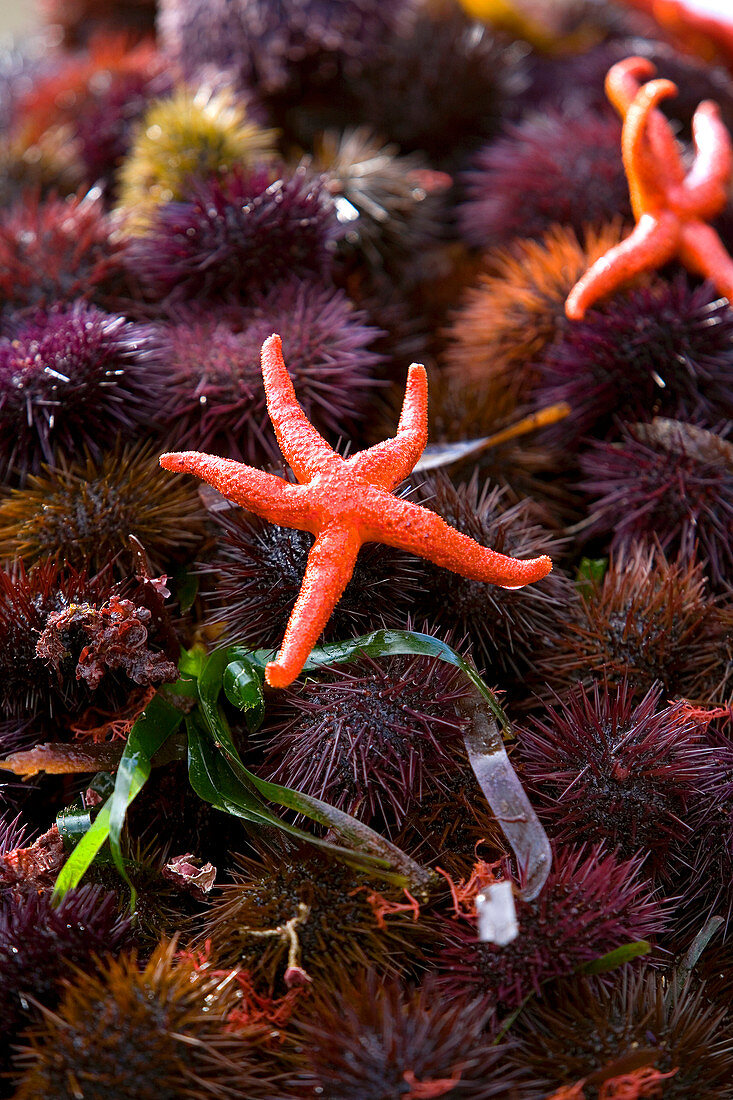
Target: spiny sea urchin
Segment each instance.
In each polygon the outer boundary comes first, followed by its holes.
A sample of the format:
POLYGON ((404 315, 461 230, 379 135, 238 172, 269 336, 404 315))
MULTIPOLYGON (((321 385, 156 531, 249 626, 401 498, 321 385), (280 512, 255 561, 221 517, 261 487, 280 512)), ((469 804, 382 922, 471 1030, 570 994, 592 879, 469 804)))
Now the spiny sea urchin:
POLYGON ((642 859, 620 860, 601 846, 563 849, 555 853, 554 866, 540 895, 532 902, 517 900, 517 914, 521 935, 506 947, 477 941, 475 922, 463 917, 449 920, 444 925, 446 944, 438 959, 441 986, 451 998, 486 995, 508 1007, 516 1007, 533 991, 540 994, 542 985, 549 980, 572 974, 582 965, 627 942, 643 939, 661 931, 665 923, 664 910, 651 894, 649 882, 642 877, 642 859))
POLYGON ((459 208, 459 220, 465 239, 474 246, 485 248, 518 238, 538 237, 558 222, 581 233, 586 225, 600 226, 620 214, 626 221, 632 218, 627 186, 621 156, 621 123, 606 114, 588 111, 577 116, 548 111, 540 115, 530 116, 507 129, 506 134, 477 153, 472 170, 465 175, 466 200, 459 208))
POLYGON ((337 217, 346 230, 338 245, 345 258, 355 258, 373 269, 399 272, 401 267, 414 261, 415 255, 432 246, 442 237, 446 213, 442 195, 450 185, 450 177, 432 171, 422 157, 416 154, 400 156, 396 144, 386 144, 366 127, 326 133, 317 138, 313 166, 325 174, 327 191, 334 197, 337 217))
POLYGON ((209 909, 201 930, 201 940, 210 939, 214 950, 224 965, 242 963, 272 983, 281 981, 294 960, 318 985, 336 987, 341 979, 373 966, 382 974, 418 967, 426 942, 435 942, 435 924, 415 911, 396 887, 381 887, 379 880, 365 875, 316 850, 300 846, 292 851, 265 852, 256 859, 239 857, 243 871, 235 875, 235 884, 221 888, 221 901, 215 901, 209 909))
POLYGON ((558 843, 604 841, 626 859, 640 852, 647 855, 645 869, 666 878, 671 874, 670 858, 680 861, 682 850, 692 830, 689 820, 712 769, 711 750, 705 743, 705 724, 693 717, 684 701, 660 706, 660 687, 652 687, 637 705, 625 682, 614 688, 596 683, 587 691, 579 687, 528 724, 515 729, 522 774, 533 790, 533 803, 558 843))
MULTIPOLYGON (((488 664, 493 676, 514 677, 525 667, 540 639, 554 635, 559 610, 572 596, 572 584, 557 567, 542 581, 520 592, 481 584, 435 566, 426 565, 422 584, 423 592, 418 595, 412 611, 419 621, 424 618, 431 629, 451 629, 469 638, 478 662, 488 664)), ((529 500, 506 506, 503 501, 504 492, 486 482, 482 486, 475 474, 469 483, 455 486, 443 472, 428 477, 417 489, 417 501, 436 512, 449 524, 480 543, 502 552, 521 557, 545 553, 555 556, 559 547, 557 540, 536 522, 537 509, 529 500)))
POLYGON ((527 397, 537 376, 534 365, 545 349, 569 327, 563 308, 569 291, 589 266, 620 241, 621 223, 615 222, 596 230, 588 229, 582 245, 571 227, 553 226, 538 240, 515 241, 507 247, 490 252, 486 258, 486 273, 481 275, 477 286, 469 290, 449 329, 445 360, 453 384, 466 390, 467 404, 475 388, 488 389, 498 380, 504 388, 514 390, 519 400, 527 397))
POLYGON ((248 117, 245 103, 224 90, 214 92, 204 86, 196 91, 181 88, 168 98, 161 98, 150 105, 139 125, 128 154, 120 168, 118 179, 120 206, 126 217, 127 229, 133 232, 142 232, 159 205, 182 199, 191 184, 226 175, 236 164, 247 168, 273 156, 274 132, 263 129, 248 117))
POLYGON ((664 1100, 690 1100, 694 1096, 710 1100, 729 1100, 733 1061, 728 1008, 709 1004, 703 988, 689 982, 680 990, 673 976, 648 967, 637 973, 624 969, 609 981, 587 980, 565 986, 556 1002, 531 1006, 524 1012, 512 1034, 519 1044, 511 1058, 545 1081, 547 1090, 587 1079, 588 1089, 597 1088, 605 1081, 646 1065, 673 1074, 663 1081, 664 1100))
POLYGON ((264 748, 266 764, 273 769, 272 779, 330 803, 369 822, 376 817, 388 826, 401 825, 408 808, 422 801, 423 796, 440 785, 442 776, 461 766, 463 721, 457 706, 469 691, 458 670, 436 659, 398 656, 376 662, 365 657, 355 664, 324 670, 324 675, 279 694, 276 709, 258 736, 264 748))
POLYGON ((521 51, 513 50, 486 25, 470 19, 455 4, 447 6, 416 4, 410 25, 382 38, 372 60, 345 83, 352 118, 368 126, 407 152, 422 151, 436 167, 457 162, 467 150, 494 135, 508 96, 521 82, 521 51))
POLYGON ((73 196, 67 199, 26 197, 0 215, 0 293, 6 315, 22 310, 50 307, 83 299, 112 310, 127 292, 127 282, 122 261, 123 245, 112 237, 109 219, 105 211, 101 193, 96 187, 83 196, 73 196))
POLYGON ((733 647, 733 608, 729 602, 709 596, 702 563, 668 561, 661 550, 633 543, 627 549, 612 556, 603 579, 581 595, 578 613, 573 609, 537 662, 538 676, 558 693, 580 680, 586 684, 605 679, 612 683, 627 680, 634 697, 639 700, 658 680, 667 697, 681 696, 703 704, 724 700, 730 692, 731 654, 733 647))
POLYGON ((6 475, 17 475, 22 482, 28 472, 38 472, 41 462, 52 463, 56 454, 69 459, 83 447, 96 459, 116 432, 132 433, 154 421, 163 392, 163 376, 151 342, 152 329, 125 321, 125 317, 107 314, 81 301, 72 305, 29 315, 0 339, 0 462, 6 475))
POLYGON ((78 1100, 82 1084, 84 1100, 178 1100, 183 1095, 231 1100, 244 1096, 253 1100, 286 1099, 290 1094, 256 1043, 240 1042, 223 1030, 226 1017, 236 1003, 234 973, 224 982, 222 971, 198 966, 190 958, 175 959, 175 941, 160 944, 143 966, 134 954, 106 960, 90 973, 79 972, 67 982, 56 1013, 47 1012, 27 1036, 28 1045, 17 1058, 18 1070, 26 1070, 16 1097, 27 1100, 43 1095, 63 1100, 78 1100))
POLYGON ((133 241, 128 254, 129 265, 153 296, 239 301, 257 290, 261 292, 290 277, 325 277, 332 259, 332 245, 340 230, 332 201, 322 181, 301 169, 280 178, 266 167, 235 171, 221 178, 213 178, 192 187, 185 201, 162 203, 151 216, 146 230, 133 241))
MULTIPOLYGON (((265 648, 276 647, 280 641, 302 582, 313 537, 306 532, 270 524, 240 509, 225 508, 213 512, 211 517, 218 529, 218 549, 210 562, 200 568, 207 579, 204 594, 206 623, 223 624, 225 636, 229 641, 265 648)), ((335 609, 324 634, 325 639, 336 640, 385 627, 404 627, 420 582, 415 560, 402 552, 371 542, 360 551, 352 577, 335 609)))
POLYGON ((733 313, 726 299, 719 298, 708 284, 694 287, 682 276, 672 282, 656 279, 650 285, 604 301, 583 320, 566 327, 559 339, 546 349, 539 363, 539 383, 534 397, 540 405, 566 401, 572 410, 558 430, 567 446, 570 432, 575 436, 608 431, 612 416, 646 421, 659 414, 712 423, 733 413, 733 313))
POLYGON ((526 1088, 525 1075, 505 1065, 503 1048, 494 1044, 487 1029, 492 1010, 482 1000, 443 1004, 433 984, 406 990, 394 982, 385 986, 372 971, 364 979, 346 987, 336 997, 318 997, 309 1006, 309 1018, 301 1024, 316 1094, 334 1100, 347 1096, 367 1100, 414 1100, 418 1097, 460 1096, 470 1100, 488 1100, 515 1095, 528 1099, 536 1094, 526 1088))
POLYGON ((14 490, 0 505, 0 556, 8 559, 20 555, 29 565, 47 556, 96 571, 114 562, 121 573, 129 572, 130 535, 134 535, 149 554, 155 567, 191 557, 203 538, 204 522, 195 487, 181 476, 174 482, 160 474, 156 446, 144 442, 131 445, 120 441, 97 462, 90 456, 79 462, 60 461, 58 466, 29 477, 27 488, 14 490))
POLYGON ((619 441, 594 443, 580 461, 584 479, 580 486, 590 497, 591 521, 588 532, 609 538, 611 549, 620 549, 639 539, 657 539, 665 552, 678 553, 690 561, 697 550, 715 584, 725 584, 733 565, 733 444, 719 434, 679 420, 656 417, 650 422, 621 426, 619 441))
POLYGON ((176 311, 167 323, 157 326, 158 353, 167 370, 166 393, 157 406, 161 424, 169 426, 171 445, 239 458, 253 465, 282 460, 267 413, 260 361, 262 343, 273 332, 280 334, 290 374, 301 406, 317 428, 332 438, 353 428, 361 417, 374 384, 373 371, 380 358, 370 347, 381 331, 365 323, 365 315, 354 308, 342 291, 292 278, 265 294, 254 294, 244 306, 176 311))

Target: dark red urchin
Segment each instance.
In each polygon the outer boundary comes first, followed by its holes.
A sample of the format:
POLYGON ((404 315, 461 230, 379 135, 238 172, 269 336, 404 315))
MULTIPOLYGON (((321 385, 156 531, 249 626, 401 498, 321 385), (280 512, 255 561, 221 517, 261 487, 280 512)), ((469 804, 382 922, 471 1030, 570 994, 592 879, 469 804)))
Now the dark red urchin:
POLYGON ((508 1057, 545 1082, 546 1094, 565 1085, 569 1092, 581 1079, 588 1079, 588 1095, 596 1096, 602 1083, 647 1065, 672 1075, 658 1085, 656 1093, 635 1091, 605 1093, 608 1097, 664 1095, 665 1100, 730 1100, 730 1082, 733 1076, 733 1047, 728 1008, 710 1004, 703 988, 689 982, 679 991, 674 976, 648 966, 639 972, 624 970, 603 980, 587 980, 565 985, 555 1002, 527 1007, 511 1033, 519 1045, 508 1057))
POLYGON ((571 975, 583 965, 628 942, 649 938, 663 930, 667 918, 662 904, 653 897, 651 884, 641 876, 643 859, 619 860, 615 855, 604 852, 602 844, 591 847, 568 848, 555 851, 553 867, 540 895, 531 902, 516 900, 520 934, 510 945, 502 947, 477 940, 475 921, 460 917, 444 923, 445 945, 437 959, 441 987, 451 999, 484 995, 508 1008, 518 1007, 531 992, 541 995, 544 982, 571 975))
POLYGON ((366 404, 376 382, 374 374, 381 357, 370 348, 382 331, 366 323, 366 314, 355 309, 342 291, 294 278, 265 293, 252 294, 245 305, 206 310, 185 308, 175 312, 168 323, 157 327, 158 356, 167 366, 166 393, 158 404, 160 423, 169 427, 171 445, 239 458, 253 465, 282 460, 267 412, 260 361, 263 341, 275 331, 282 337, 284 356, 301 405, 317 428, 332 438, 354 429, 366 412, 366 404))
POLYGON ((442 786, 442 777, 455 771, 464 757, 461 739, 466 721, 458 708, 470 691, 460 671, 436 658, 396 656, 376 661, 366 657, 348 665, 323 669, 323 675, 279 693, 270 717, 258 735, 272 779, 330 803, 365 820, 385 821, 388 828, 401 825, 408 809, 420 803, 424 795, 442 786))
POLYGON ((116 952, 123 946, 129 932, 129 921, 119 916, 115 896, 93 886, 82 886, 66 895, 58 906, 52 905, 50 892, 17 894, 9 893, 0 900, 0 1027, 4 1049, 14 1040, 18 1028, 27 1022, 30 1009, 29 996, 46 1006, 53 1007, 59 995, 62 977, 71 973, 74 967, 88 967, 93 957, 116 952))
POLYGON ((296 935, 299 964, 320 988, 336 989, 365 969, 372 967, 383 975, 424 967, 426 946, 436 943, 435 919, 415 911, 397 887, 383 885, 375 875, 366 875, 312 847, 300 845, 295 849, 264 852, 255 858, 236 857, 243 870, 234 875, 234 884, 223 887, 200 923, 200 942, 209 941, 223 965, 244 965, 279 990, 288 966, 294 939, 285 930, 288 923, 296 935))
POLYGON ((459 1096, 471 1100, 491 1100, 515 1096, 530 1100, 540 1095, 517 1067, 507 1067, 505 1050, 495 1044, 487 1026, 493 1013, 484 1000, 443 1004, 434 986, 430 984, 407 990, 394 982, 386 985, 371 971, 364 979, 349 985, 335 997, 317 997, 308 1001, 308 1018, 300 1024, 315 1093, 329 1100, 339 1100, 346 1096, 360 1100, 415 1100, 419 1097, 459 1096))
POLYGON ((124 317, 107 314, 81 301, 25 317, 0 339, 0 462, 5 476, 16 474, 23 483, 28 472, 38 473, 42 462, 52 463, 56 454, 70 458, 83 447, 96 458, 119 431, 132 435, 155 422, 164 392, 164 375, 155 354, 151 328, 126 322, 124 317))
MULTIPOLYGON (((424 568, 423 595, 418 595, 412 612, 418 621, 426 620, 430 629, 449 629, 468 637, 478 661, 487 664, 492 675, 513 678, 527 668, 541 639, 554 635, 560 610, 573 598, 573 585, 558 567, 544 580, 521 591, 514 591, 466 579, 453 572, 427 564, 424 568)), ((505 491, 486 482, 481 486, 476 475, 466 484, 455 486, 444 473, 431 476, 417 488, 416 501, 441 515, 448 524, 479 542, 500 552, 521 558, 546 553, 555 558, 563 545, 537 522, 538 508, 528 499, 508 506, 504 503, 505 491)))
POLYGON ((590 496, 591 521, 587 533, 608 538, 612 551, 627 547, 636 540, 657 540, 664 551, 681 554, 686 560, 693 560, 696 550, 712 580, 719 585, 729 580, 733 561, 733 444, 720 435, 678 420, 656 417, 649 423, 621 425, 619 441, 595 442, 581 458, 582 481, 579 486, 590 496))
POLYGON ((433 166, 451 166, 469 150, 496 134, 507 99, 524 83, 521 51, 512 48, 503 37, 494 35, 487 25, 470 18, 456 6, 416 4, 410 25, 382 38, 372 60, 345 83, 350 110, 349 121, 368 126, 406 152, 424 152, 433 166))
POLYGON ((105 212, 101 192, 96 188, 83 195, 64 199, 27 197, 0 214, 0 293, 6 315, 25 310, 48 309, 60 303, 70 303, 80 299, 93 302, 102 308, 113 310, 123 301, 128 291, 122 256, 123 244, 111 235, 111 225, 105 212))
POLYGON ((620 214, 627 220, 631 219, 628 188, 621 157, 621 123, 608 115, 590 111, 577 115, 549 111, 542 115, 533 115, 507 128, 505 135, 475 154, 473 169, 465 176, 466 201, 458 208, 459 222, 466 240, 474 246, 485 248, 520 238, 538 237, 556 223, 571 227, 580 235, 588 224, 597 227, 620 214))
MULTIPOLYGON (((301 585, 313 537, 308 533, 271 524, 240 509, 227 507, 212 512, 211 518, 218 528, 218 548, 211 561, 199 568, 206 578, 204 595, 205 623, 224 628, 224 636, 230 642, 244 643, 254 648, 276 648, 280 643, 301 585)), ((420 577, 416 560, 398 550, 372 543, 364 546, 359 554, 353 575, 334 611, 324 633, 324 639, 331 641, 365 633, 373 629, 405 627, 414 599, 420 588, 420 577)))
POLYGON ((614 418, 647 420, 658 414, 703 420, 708 423, 733 415, 733 311, 726 300, 717 296, 709 284, 693 287, 683 275, 669 283, 658 278, 650 285, 604 301, 583 320, 564 328, 555 342, 546 348, 537 367, 538 381, 533 395, 539 407, 562 401, 569 403, 571 413, 552 434, 568 446, 570 433, 576 439, 592 431, 596 435, 606 433, 614 418))
POLYGON ((41 474, 29 476, 27 488, 13 490, 0 504, 0 558, 12 559, 19 555, 30 565, 44 558, 57 558, 92 572, 113 565, 123 575, 128 575, 132 553, 130 535, 142 543, 156 571, 193 557, 203 538, 205 519, 196 489, 183 477, 170 478, 161 472, 158 460, 159 448, 145 442, 128 445, 120 440, 96 462, 89 456, 73 464, 62 459, 55 468, 44 467, 41 474))
POLYGON ((341 232, 333 202, 322 180, 301 169, 279 179, 268 167, 249 170, 234 170, 225 177, 192 184, 188 200, 165 203, 151 213, 150 228, 131 241, 127 255, 128 266, 154 297, 239 302, 255 291, 264 291, 287 278, 324 278, 330 268, 335 241, 341 232))
POLYGON ((641 852, 646 855, 645 870, 667 880, 673 872, 669 861, 679 862, 692 830, 689 819, 700 801, 700 793, 713 769, 711 750, 705 743, 706 723, 694 717, 684 701, 660 706, 661 688, 653 686, 637 705, 625 682, 615 688, 595 683, 591 690, 578 687, 539 717, 515 729, 521 772, 532 791, 533 804, 557 843, 604 841, 625 859, 641 852))
POLYGON ((709 595, 702 563, 669 562, 661 550, 634 544, 612 556, 602 581, 581 594, 579 607, 568 611, 548 645, 541 650, 536 661, 537 679, 548 684, 554 693, 561 693, 580 681, 586 684, 607 679, 611 683, 628 682, 629 690, 638 701, 658 681, 667 698, 681 696, 703 704, 723 701, 730 692, 731 658, 733 651, 733 604, 709 595))

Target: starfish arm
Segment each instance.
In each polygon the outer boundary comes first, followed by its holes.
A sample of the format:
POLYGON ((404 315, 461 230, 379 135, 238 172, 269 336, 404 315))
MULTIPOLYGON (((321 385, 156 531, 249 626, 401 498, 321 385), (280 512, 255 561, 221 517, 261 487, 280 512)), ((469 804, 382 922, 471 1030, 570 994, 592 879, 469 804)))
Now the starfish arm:
POLYGON ((398 498, 391 498, 389 509, 370 523, 362 527, 363 541, 378 541, 417 555, 470 579, 491 583, 509 588, 521 587, 545 577, 552 569, 551 560, 546 556, 529 560, 517 560, 482 546, 446 523, 440 516, 426 508, 398 498))
POLYGON ((300 482, 307 482, 320 470, 331 464, 338 464, 342 461, 308 420, 297 400, 293 385, 283 359, 281 338, 277 335, 272 335, 264 343, 262 349, 262 369, 268 412, 274 428, 280 449, 300 482))
POLYGON ((633 211, 637 219, 644 213, 657 209, 665 205, 665 192, 674 181, 682 179, 680 160, 676 144, 670 155, 659 156, 652 150, 649 140, 648 129, 658 103, 664 99, 677 94, 677 86, 668 80, 655 80, 647 83, 640 90, 627 112, 622 133, 622 155, 628 182, 633 211))
POLYGON ((696 150, 696 156, 691 169, 679 187, 673 189, 670 195, 670 205, 676 212, 685 213, 707 220, 713 218, 722 211, 727 201, 727 187, 733 171, 733 150, 729 133, 722 121, 717 105, 709 100, 699 105, 693 117, 693 138, 696 150))
POLYGON ((408 476, 427 444, 428 427, 427 420, 427 377, 425 369, 421 364, 412 364, 409 368, 405 394, 396 436, 353 456, 347 463, 354 474, 382 488, 391 490, 408 476))
POLYGON ((659 216, 643 215, 629 237, 612 248, 595 262, 574 286, 567 297, 565 311, 570 320, 582 320, 586 312, 598 299, 614 292, 626 282, 642 272, 660 267, 674 256, 679 242, 679 221, 673 214, 664 213, 659 216))
POLYGON ((656 67, 649 59, 638 56, 631 56, 617 63, 610 68, 605 79, 605 94, 621 116, 625 118, 627 112, 637 95, 641 87, 641 82, 645 81, 656 73, 656 67))
POLYGON ((718 292, 733 302, 733 260, 723 245, 718 235, 713 228, 701 221, 694 220, 683 224, 679 251, 681 260, 688 269, 710 280, 715 286, 718 292))
POLYGON ((274 523, 290 526, 304 526, 310 520, 311 509, 299 486, 292 485, 281 478, 232 460, 197 452, 168 452, 160 457, 160 464, 165 470, 192 474, 211 485, 229 499, 244 508, 274 523))
POLYGON ((267 664, 265 674, 266 681, 272 687, 286 687, 299 675, 312 648, 316 644, 352 574, 361 543, 359 535, 352 530, 332 526, 319 534, 310 552, 300 592, 292 611, 277 660, 267 664))

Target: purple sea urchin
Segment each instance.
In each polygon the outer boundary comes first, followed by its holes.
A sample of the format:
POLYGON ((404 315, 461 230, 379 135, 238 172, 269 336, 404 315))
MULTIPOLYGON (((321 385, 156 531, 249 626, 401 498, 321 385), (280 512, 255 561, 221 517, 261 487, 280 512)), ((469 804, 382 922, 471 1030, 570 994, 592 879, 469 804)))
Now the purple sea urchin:
POLYGON ((720 435, 681 421, 658 417, 647 423, 622 426, 620 442, 596 442, 580 461, 584 477, 581 487, 591 496, 591 533, 611 537, 611 547, 618 550, 635 540, 656 538, 666 552, 680 553, 690 561, 697 549, 714 581, 723 584, 733 564, 733 444, 720 435))
POLYGON ((91 301, 103 308, 112 308, 127 290, 122 258, 123 245, 111 237, 111 228, 99 190, 93 189, 83 196, 41 201, 34 197, 26 198, 0 215, 0 292, 6 313, 37 308, 48 309, 59 303, 71 303, 78 299, 91 301))
POLYGON ((519 74, 521 55, 483 24, 470 19, 454 5, 435 6, 416 4, 410 25, 382 38, 372 60, 345 83, 352 117, 398 145, 403 152, 421 151, 437 166, 454 163, 466 151, 495 134, 507 96, 523 80, 519 74))
POLYGON ((477 941, 475 923, 462 918, 450 920, 445 926, 446 946, 437 960, 442 988, 453 998, 488 995, 508 1008, 518 1006, 530 992, 540 993, 543 982, 571 974, 584 964, 627 942, 643 939, 661 931, 665 923, 663 908, 653 899, 648 881, 641 877, 642 859, 621 860, 599 847, 567 849, 556 852, 554 866, 540 895, 532 902, 517 900, 517 914, 522 934, 506 947, 477 941))
POLYGON ((432 985, 424 985, 414 990, 405 990, 395 983, 385 985, 371 972, 363 980, 332 998, 321 997, 309 1006, 309 1018, 301 1025, 317 1095, 333 1100, 348 1096, 366 1100, 414 1100, 418 1097, 460 1096, 470 1100, 488 1100, 515 1095, 528 1098, 536 1094, 522 1089, 524 1074, 506 1066, 502 1048, 494 1045, 486 1028, 492 1014, 485 1002, 478 1001, 445 1005, 432 985))
POLYGON ((733 414, 733 313, 727 301, 716 296, 709 284, 693 287, 683 276, 672 283, 657 279, 648 286, 603 302, 583 320, 566 327, 559 339, 545 350, 539 364, 539 382, 535 399, 542 405, 566 400, 572 411, 562 425, 563 442, 567 443, 569 429, 579 437, 593 430, 596 434, 607 430, 614 415, 627 419, 647 420, 658 413, 690 419, 701 418, 708 424, 733 414))
POLYGON ((181 477, 174 482, 160 474, 156 448, 147 443, 126 445, 119 440, 114 448, 104 454, 99 462, 91 458, 72 464, 62 460, 58 466, 29 477, 27 488, 15 490, 0 504, 0 556, 12 558, 19 554, 29 565, 45 557, 62 559, 72 565, 98 571, 114 561, 123 573, 129 572, 130 535, 134 535, 148 552, 155 566, 192 556, 203 535, 204 521, 195 488, 181 477))
POLYGON ((7 473, 17 473, 22 481, 28 472, 38 472, 41 462, 53 463, 55 453, 69 459, 84 446, 96 459, 115 432, 132 432, 154 420, 163 391, 161 370, 155 359, 149 327, 127 323, 123 317, 106 314, 95 307, 79 303, 30 316, 16 326, 13 334, 0 337, 0 459, 7 473))
POLYGON ((680 701, 661 707, 659 687, 652 687, 637 705, 625 683, 614 688, 596 683, 591 690, 576 689, 541 717, 516 730, 522 773, 533 789, 533 802, 558 843, 604 841, 626 859, 640 852, 647 855, 645 869, 667 878, 671 875, 670 857, 678 861, 691 833, 690 816, 712 771, 711 751, 705 744, 706 724, 691 716, 688 706, 680 701))
POLYGON ((356 665, 328 670, 328 675, 283 692, 272 720, 259 734, 265 750, 265 759, 276 781, 313 795, 369 822, 376 817, 389 825, 402 824, 407 809, 420 802, 429 791, 441 785, 441 777, 461 765, 463 720, 457 706, 468 692, 457 670, 435 659, 416 657, 395 657, 378 662, 364 658, 356 665))
POLYGON ((410 5, 409 0, 400 0, 387 6, 376 0, 340 0, 336 3, 319 0, 279 0, 276 4, 259 0, 161 0, 158 24, 163 47, 191 76, 202 67, 213 65, 234 75, 243 88, 256 88, 259 95, 292 97, 314 85, 332 81, 335 72, 342 68, 359 67, 384 39, 386 33, 400 25, 410 5))
POLYGON ((365 315, 353 307, 342 291, 292 279, 267 293, 251 296, 246 306, 207 310, 178 310, 167 324, 158 326, 157 339, 160 359, 166 364, 168 375, 165 398, 159 404, 160 422, 169 425, 171 442, 179 449, 188 448, 222 454, 255 464, 282 460, 267 413, 260 361, 262 342, 273 332, 279 333, 300 404, 321 431, 333 437, 357 424, 374 383, 373 373, 381 358, 369 348, 381 331, 365 323, 365 315))
MULTIPOLYGON (((413 612, 418 620, 425 618, 431 629, 452 629, 469 638, 478 660, 487 663, 493 675, 514 676, 527 665, 537 644, 554 633, 559 609, 572 598, 572 584, 557 568, 546 578, 523 591, 488 586, 428 565, 422 585, 424 593, 417 596, 413 612)), ((480 543, 514 556, 549 554, 555 558, 558 542, 536 522, 537 508, 530 501, 504 506, 502 490, 485 483, 481 488, 476 476, 467 484, 455 486, 445 474, 436 474, 418 487, 417 498, 420 503, 436 512, 449 524, 480 543)))
POLYGON ((557 223, 581 233, 588 224, 598 227, 620 214, 628 221, 631 217, 628 188, 621 158, 621 124, 607 114, 588 112, 578 116, 548 112, 532 116, 508 128, 505 135, 483 149, 475 156, 475 166, 466 176, 467 201, 459 208, 460 225, 467 241, 483 249, 516 238, 538 237, 557 223))
POLYGON ((558 693, 580 680, 586 683, 606 679, 612 683, 627 680, 634 697, 640 699, 658 680, 667 697, 682 696, 704 704, 723 700, 729 693, 733 639, 733 607, 707 594, 703 566, 699 563, 669 562, 660 550, 635 544, 613 556, 601 582, 582 595, 577 617, 565 620, 538 662, 538 673, 558 693))
POLYGON ((247 171, 235 171, 220 179, 211 179, 192 188, 186 201, 163 203, 151 217, 148 230, 134 241, 129 252, 130 269, 138 272, 145 286, 156 296, 237 301, 257 290, 263 291, 289 277, 325 276, 331 261, 331 245, 340 231, 332 202, 321 181, 300 169, 290 176, 278 178, 266 167, 247 171))
POLYGON ((82 886, 65 897, 57 907, 51 904, 50 893, 8 894, 0 900, 0 1020, 3 1046, 12 1041, 18 1029, 27 1018, 30 997, 49 1007, 54 1005, 60 991, 61 978, 75 967, 88 966, 92 957, 119 950, 127 936, 129 922, 118 916, 115 896, 92 886, 82 886))

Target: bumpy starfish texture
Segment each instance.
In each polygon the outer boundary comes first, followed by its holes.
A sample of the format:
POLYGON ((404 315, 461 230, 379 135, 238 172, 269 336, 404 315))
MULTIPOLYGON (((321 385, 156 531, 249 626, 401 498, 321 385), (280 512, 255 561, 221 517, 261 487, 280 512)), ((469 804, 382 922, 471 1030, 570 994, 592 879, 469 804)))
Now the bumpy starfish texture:
POLYGON ((693 137, 696 154, 690 170, 686 170, 678 144, 667 121, 656 105, 662 100, 678 93, 677 85, 667 80, 652 80, 640 86, 638 79, 653 75, 656 67, 647 59, 631 56, 610 69, 606 79, 606 93, 623 118, 622 151, 636 225, 631 235, 596 261, 573 287, 565 304, 568 318, 579 321, 593 303, 643 271, 655 270, 676 257, 692 272, 710 280, 722 295, 733 299, 733 262, 714 229, 707 223, 727 205, 727 187, 733 171, 733 146, 715 103, 706 100, 697 107, 693 119, 693 137))
POLYGON ((364 542, 378 542, 410 552, 469 578, 511 588, 521 587, 547 576, 553 566, 547 556, 521 562, 486 548, 450 527, 435 512, 394 496, 392 491, 411 471, 427 443, 427 378, 424 366, 413 364, 409 369, 405 396, 396 436, 345 459, 338 456, 309 422, 298 403, 282 355, 280 336, 272 335, 262 347, 262 369, 268 410, 280 447, 300 484, 294 485, 278 477, 231 460, 196 452, 165 453, 159 461, 166 470, 196 474, 237 504, 275 524, 307 531, 315 535, 302 584, 277 659, 266 666, 266 680, 271 687, 285 687, 297 677, 352 575, 359 549, 364 542))

